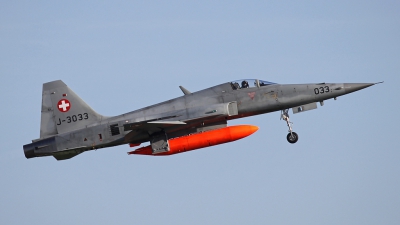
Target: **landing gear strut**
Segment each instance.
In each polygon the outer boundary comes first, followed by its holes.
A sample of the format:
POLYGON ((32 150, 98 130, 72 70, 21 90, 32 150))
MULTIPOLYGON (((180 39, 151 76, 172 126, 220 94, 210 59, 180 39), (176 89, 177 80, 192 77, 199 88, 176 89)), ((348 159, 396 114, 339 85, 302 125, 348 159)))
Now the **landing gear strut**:
POLYGON ((290 122, 289 115, 289 109, 286 109, 281 111, 281 119, 285 120, 289 129, 289 132, 287 136, 287 141, 292 144, 296 143, 298 140, 298 134, 294 132, 293 133, 292 126, 293 122, 290 122))

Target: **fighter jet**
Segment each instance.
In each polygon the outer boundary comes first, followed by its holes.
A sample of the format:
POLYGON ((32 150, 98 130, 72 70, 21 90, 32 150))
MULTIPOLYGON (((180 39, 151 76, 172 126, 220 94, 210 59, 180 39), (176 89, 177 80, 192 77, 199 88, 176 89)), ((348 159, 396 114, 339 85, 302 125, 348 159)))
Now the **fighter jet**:
POLYGON ((249 136, 258 130, 258 126, 248 125, 227 126, 227 121, 281 110, 281 119, 285 121, 289 129, 287 136, 287 141, 292 144, 296 143, 300 137, 293 130, 289 115, 290 108, 296 114, 317 108, 317 103, 323 106, 324 101, 369 87, 378 83, 327 83, 305 84, 281 84, 255 79, 243 79, 232 82, 228 82, 198 91, 193 93, 180 86, 184 95, 170 100, 116 116, 108 117, 98 114, 62 81, 58 80, 43 84, 41 115, 40 137, 23 146, 24 154, 28 158, 52 156, 58 160, 69 159, 86 151, 127 144, 131 147, 136 147, 149 141, 149 145, 135 149, 127 154, 159 156, 171 155, 197 149, 234 141, 249 136))

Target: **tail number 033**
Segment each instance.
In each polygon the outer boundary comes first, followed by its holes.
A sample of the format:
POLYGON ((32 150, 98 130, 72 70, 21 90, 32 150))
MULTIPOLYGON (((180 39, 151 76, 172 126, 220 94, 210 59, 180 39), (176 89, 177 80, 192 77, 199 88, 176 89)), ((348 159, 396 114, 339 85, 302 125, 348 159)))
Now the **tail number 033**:
POLYGON ((330 91, 329 87, 327 86, 323 87, 316 88, 315 87, 314 92, 316 95, 325 93, 329 93, 330 91))

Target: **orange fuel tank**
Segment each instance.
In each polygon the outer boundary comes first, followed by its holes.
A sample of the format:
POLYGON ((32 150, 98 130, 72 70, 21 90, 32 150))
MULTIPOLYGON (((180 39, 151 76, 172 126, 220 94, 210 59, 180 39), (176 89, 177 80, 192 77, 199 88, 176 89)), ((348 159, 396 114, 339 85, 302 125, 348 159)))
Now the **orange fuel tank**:
MULTIPOLYGON (((170 155, 175 154, 197 149, 216 145, 234 141, 248 136, 252 134, 258 130, 258 127, 253 125, 234 125, 236 126, 231 126, 214 130, 204 132, 181 137, 176 138, 168 140, 170 149, 168 152, 158 153, 153 156, 170 155)), ((152 155, 152 149, 150 145, 148 146, 142 147, 127 153, 129 154, 152 155)))

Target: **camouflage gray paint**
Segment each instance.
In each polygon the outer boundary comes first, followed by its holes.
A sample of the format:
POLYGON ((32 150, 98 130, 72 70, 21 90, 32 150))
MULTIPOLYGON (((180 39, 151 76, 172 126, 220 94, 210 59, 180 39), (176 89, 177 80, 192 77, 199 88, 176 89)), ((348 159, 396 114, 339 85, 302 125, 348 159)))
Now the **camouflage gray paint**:
MULTIPOLYGON (((330 83, 308 84, 276 84, 259 80, 247 79, 243 80, 225 83, 196 92, 192 93, 182 87, 183 96, 114 117, 106 117, 97 113, 67 86, 60 80, 43 84, 42 110, 41 119, 40 138, 32 141, 32 143, 23 146, 26 158, 46 156, 53 156, 59 160, 71 158, 85 151, 125 144, 136 144, 150 141, 152 145, 166 145, 165 151, 168 151, 168 139, 219 128, 226 127, 228 120, 283 110, 283 117, 289 124, 289 116, 286 109, 292 108, 295 113, 317 108, 315 102, 320 102, 343 95, 374 85, 373 83, 330 83)), ((297 133, 296 138, 292 143, 297 141, 297 133)))

